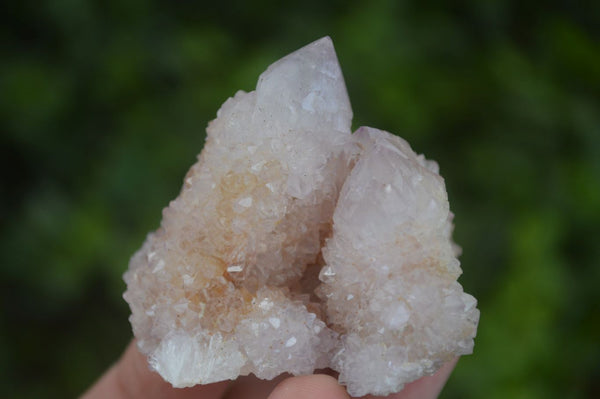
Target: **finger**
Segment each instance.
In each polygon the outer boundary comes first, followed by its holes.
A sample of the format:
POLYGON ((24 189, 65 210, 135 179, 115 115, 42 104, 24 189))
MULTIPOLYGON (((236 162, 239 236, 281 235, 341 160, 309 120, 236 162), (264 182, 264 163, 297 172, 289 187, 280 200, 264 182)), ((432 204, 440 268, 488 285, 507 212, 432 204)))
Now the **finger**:
POLYGON ((321 374, 287 378, 277 386, 267 399, 350 399, 344 387, 340 386, 336 380, 330 376, 321 374))
MULTIPOLYGON (((447 380, 455 366, 459 358, 456 358, 451 361, 443 365, 434 375, 423 377, 406 385, 401 392, 387 396, 386 399, 434 399, 438 397, 447 380)), ((370 395, 363 398, 364 399, 376 399, 378 398, 370 395)))
POLYGON ((91 389, 83 395, 83 399, 97 399, 104 398, 127 399, 139 398, 156 399, 160 398, 171 399, 186 399, 190 398, 203 399, 216 399, 221 397, 228 386, 230 382, 223 382, 180 389, 174 388, 159 375, 149 369, 146 357, 139 352, 133 340, 119 361, 107 371, 91 389))
POLYGON ((269 396, 277 385, 285 379, 290 377, 289 374, 283 374, 271 380, 263 380, 259 379, 253 375, 240 377, 233 383, 231 385, 223 397, 223 399, 264 399, 269 396))

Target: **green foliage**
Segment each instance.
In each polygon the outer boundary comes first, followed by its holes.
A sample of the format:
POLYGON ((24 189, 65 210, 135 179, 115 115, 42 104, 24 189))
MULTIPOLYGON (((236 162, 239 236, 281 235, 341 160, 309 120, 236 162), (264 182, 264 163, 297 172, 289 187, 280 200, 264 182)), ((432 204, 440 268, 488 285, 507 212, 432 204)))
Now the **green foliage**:
POLYGON ((474 354, 461 360, 443 397, 580 398, 600 396, 600 279, 598 233, 600 210, 600 6, 550 1, 541 6, 519 1, 401 2, 380 0, 368 2, 308 0, 285 6, 275 1, 242 2, 90 1, 50 0, 11 2, 0 14, 0 147, 2 151, 0 198, 0 397, 67 397, 79 394, 113 362, 131 337, 121 275, 147 232, 159 226, 161 208, 176 196, 183 177, 203 145, 205 127, 223 101, 238 89, 252 90, 259 73, 272 61, 327 33, 334 39, 355 111, 355 127, 365 124, 387 129, 406 138, 417 151, 439 161, 456 217, 456 240, 463 248, 463 286, 480 300, 481 320, 474 354))

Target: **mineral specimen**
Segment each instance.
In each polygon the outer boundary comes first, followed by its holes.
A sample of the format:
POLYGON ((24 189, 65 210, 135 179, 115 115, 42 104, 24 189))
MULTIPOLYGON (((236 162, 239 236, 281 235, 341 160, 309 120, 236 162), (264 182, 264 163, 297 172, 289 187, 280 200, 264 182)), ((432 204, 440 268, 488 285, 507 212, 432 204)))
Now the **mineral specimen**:
POLYGON ((351 395, 384 394, 400 391, 405 383, 434 372, 454 356, 471 353, 479 315, 474 297, 464 293, 457 279, 461 272, 451 234, 453 227, 445 187, 436 163, 415 154, 405 141, 386 132, 364 127, 351 135, 352 113, 341 70, 331 41, 327 36, 275 62, 260 77, 255 92, 240 92, 225 102, 207 129, 207 141, 197 163, 189 171, 180 195, 164 210, 162 223, 132 258, 125 278, 128 288, 124 295, 132 310, 130 320, 141 351, 148 355, 150 366, 175 387, 211 383, 251 373, 268 380, 282 373, 306 374, 327 366, 339 372, 339 378, 351 395))

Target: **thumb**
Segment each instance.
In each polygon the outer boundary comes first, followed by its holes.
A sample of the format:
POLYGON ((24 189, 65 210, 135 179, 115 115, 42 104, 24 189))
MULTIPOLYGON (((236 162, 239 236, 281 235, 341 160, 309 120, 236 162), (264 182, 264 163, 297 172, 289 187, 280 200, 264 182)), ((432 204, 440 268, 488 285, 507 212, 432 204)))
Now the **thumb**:
POLYGON ((333 377, 321 373, 316 375, 312 375, 289 378, 278 384, 271 394, 269 395, 268 399, 348 399, 350 398, 346 391, 333 377))
POLYGON ((138 351, 135 341, 133 339, 119 361, 114 365, 83 395, 81 399, 94 399, 107 398, 122 399, 139 398, 152 399, 156 398, 177 399, 197 398, 208 399, 220 398, 228 386, 230 382, 223 382, 180 389, 174 388, 159 375, 149 369, 146 357, 138 351))

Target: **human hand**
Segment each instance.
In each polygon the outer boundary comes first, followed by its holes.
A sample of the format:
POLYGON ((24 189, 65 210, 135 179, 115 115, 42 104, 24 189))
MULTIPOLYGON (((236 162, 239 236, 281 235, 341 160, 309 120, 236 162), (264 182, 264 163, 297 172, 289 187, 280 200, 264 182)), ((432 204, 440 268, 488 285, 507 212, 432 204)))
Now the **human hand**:
MULTIPOLYGON (((331 376, 322 374, 294 377, 281 376, 271 381, 260 380, 253 376, 241 377, 234 381, 227 381, 181 389, 174 388, 157 374, 148 368, 146 357, 139 352, 133 340, 119 361, 114 365, 83 395, 81 399, 99 399, 103 398, 120 399, 142 398, 147 399, 186 399, 190 398, 201 399, 299 399, 303 398, 316 399, 349 399, 346 389, 331 376)), ((407 385, 400 393, 389 395, 386 399, 432 399, 438 396, 456 363, 457 359, 444 365, 434 376, 424 377, 407 385)), ((363 399, 377 399, 372 396, 367 396, 363 399)))

